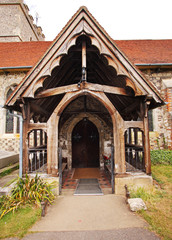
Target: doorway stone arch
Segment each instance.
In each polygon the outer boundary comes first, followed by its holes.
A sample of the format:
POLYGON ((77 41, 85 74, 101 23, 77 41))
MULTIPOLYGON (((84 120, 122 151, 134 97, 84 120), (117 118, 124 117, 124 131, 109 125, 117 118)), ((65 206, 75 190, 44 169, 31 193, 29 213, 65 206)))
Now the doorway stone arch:
POLYGON ((75 126, 85 117, 87 117, 97 128, 99 135, 99 150, 100 164, 100 168, 104 167, 103 159, 103 155, 106 154, 110 154, 110 146, 111 146, 113 142, 113 137, 111 133, 110 135, 110 131, 112 134, 112 129, 105 123, 103 119, 100 118, 96 115, 88 113, 81 113, 76 116, 72 116, 71 118, 66 121, 61 130, 59 136, 59 145, 62 149, 62 156, 66 158, 67 158, 67 163, 68 169, 72 169, 72 133, 75 126))

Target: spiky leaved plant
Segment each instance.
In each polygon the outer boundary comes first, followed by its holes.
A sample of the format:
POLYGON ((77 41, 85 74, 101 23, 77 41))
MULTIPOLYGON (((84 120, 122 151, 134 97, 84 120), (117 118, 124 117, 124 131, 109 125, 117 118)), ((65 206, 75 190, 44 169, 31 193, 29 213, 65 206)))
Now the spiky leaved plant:
POLYGON ((30 178, 26 173, 26 175, 25 179, 21 178, 18 178, 15 188, 12 191, 11 196, 4 196, 0 198, 0 219, 6 214, 11 211, 17 210, 16 209, 20 206, 22 206, 28 204, 33 204, 39 206, 41 205, 41 202, 47 200, 51 204, 54 199, 54 195, 52 191, 52 190, 55 186, 54 183, 49 184, 39 177, 41 176, 36 175, 35 178, 30 178))

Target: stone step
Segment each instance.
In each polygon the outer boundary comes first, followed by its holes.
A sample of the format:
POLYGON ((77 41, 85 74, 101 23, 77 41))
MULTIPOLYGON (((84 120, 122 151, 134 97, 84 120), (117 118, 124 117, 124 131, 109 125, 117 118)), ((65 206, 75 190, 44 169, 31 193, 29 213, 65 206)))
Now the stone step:
POLYGON ((5 167, 1 169, 0 168, 0 173, 1 173, 7 170, 12 169, 18 166, 19 164, 20 163, 16 163, 14 164, 13 164, 9 166, 5 167))

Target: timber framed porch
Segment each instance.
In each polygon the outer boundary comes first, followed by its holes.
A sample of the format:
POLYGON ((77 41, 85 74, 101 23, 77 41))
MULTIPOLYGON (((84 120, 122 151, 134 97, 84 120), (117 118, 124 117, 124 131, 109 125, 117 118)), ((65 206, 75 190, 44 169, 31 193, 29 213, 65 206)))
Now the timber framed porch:
POLYGON ((116 176, 126 176, 126 166, 132 169, 138 169, 145 172, 148 176, 151 174, 150 148, 149 139, 148 111, 162 105, 163 101, 159 93, 154 87, 135 67, 120 50, 85 7, 81 7, 58 35, 50 47, 39 61, 18 86, 6 102, 6 108, 17 111, 22 113, 23 121, 23 174, 27 172, 32 172, 39 168, 43 168, 47 163, 47 174, 55 176, 60 176, 60 184, 61 186, 62 163, 65 158, 68 170, 71 170, 74 163, 86 166, 97 166, 103 169, 104 165, 103 155, 111 156, 111 162, 114 168, 112 178, 115 172, 115 181, 120 178, 116 176), (97 150, 94 157, 97 159, 94 164, 91 159, 92 146, 96 146, 97 150), (86 128, 85 132, 81 130, 86 128), (92 131, 88 131, 91 127, 92 131))

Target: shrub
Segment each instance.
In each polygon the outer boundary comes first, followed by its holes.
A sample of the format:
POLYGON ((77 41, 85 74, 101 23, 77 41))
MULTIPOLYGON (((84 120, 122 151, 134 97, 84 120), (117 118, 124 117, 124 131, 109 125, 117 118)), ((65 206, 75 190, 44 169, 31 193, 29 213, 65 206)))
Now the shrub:
POLYGON ((45 182, 39 177, 36 174, 35 178, 30 179, 28 175, 27 174, 25 179, 19 178, 18 179, 15 187, 12 191, 11 196, 4 196, 0 198, 0 218, 1 218, 6 214, 11 211, 15 210, 19 207, 27 204, 40 206, 41 202, 47 200, 51 204, 54 199, 54 195, 52 192, 52 188, 54 188, 54 184, 49 184, 45 182))
POLYGON ((172 163, 172 151, 170 150, 151 150, 151 160, 152 164, 157 165, 155 164, 160 164, 171 165, 172 163))

